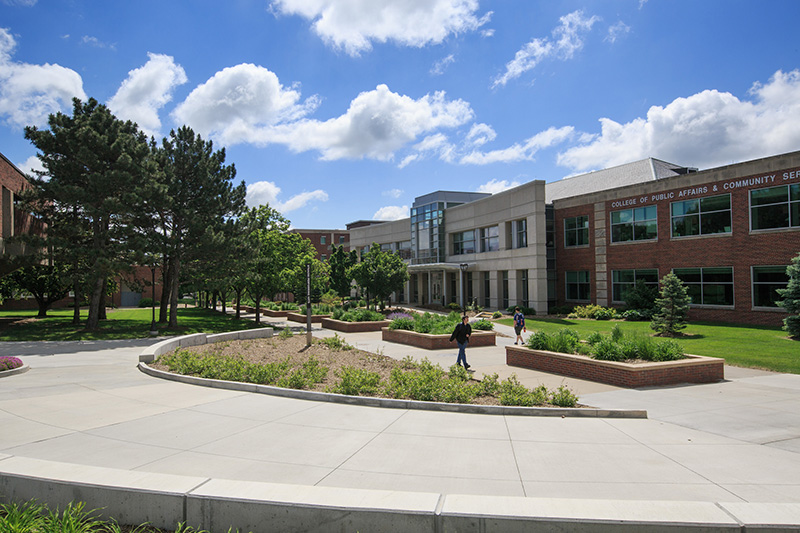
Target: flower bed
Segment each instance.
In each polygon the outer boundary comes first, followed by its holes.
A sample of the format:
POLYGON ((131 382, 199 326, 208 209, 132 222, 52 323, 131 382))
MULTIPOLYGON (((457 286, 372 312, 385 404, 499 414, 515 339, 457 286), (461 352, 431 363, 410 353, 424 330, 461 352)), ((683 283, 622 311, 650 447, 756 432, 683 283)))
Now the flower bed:
POLYGON ((388 320, 375 321, 353 322, 337 320, 332 318, 324 318, 321 322, 323 328, 348 333, 379 331, 384 327, 388 326, 392 322, 388 320))
POLYGON ((6 356, 2 356, 0 359, 0 372, 3 371, 12 370, 23 366, 23 361, 16 357, 6 356))
MULTIPOLYGON (((382 340, 392 342, 408 345, 431 350, 442 349, 453 349, 457 346, 455 341, 450 342, 450 334, 437 334, 419 333, 414 331, 398 329, 390 329, 385 327, 381 329, 382 333, 382 340)), ((493 346, 496 345, 496 333, 493 331, 483 331, 473 330, 469 343, 469 347, 493 346)))
POLYGON ((634 388, 682 383, 709 383, 724 380, 724 359, 707 357, 687 354, 684 359, 673 361, 633 363, 598 360, 583 356, 537 350, 519 346, 506 346, 506 361, 507 365, 531 369, 629 388, 634 388))

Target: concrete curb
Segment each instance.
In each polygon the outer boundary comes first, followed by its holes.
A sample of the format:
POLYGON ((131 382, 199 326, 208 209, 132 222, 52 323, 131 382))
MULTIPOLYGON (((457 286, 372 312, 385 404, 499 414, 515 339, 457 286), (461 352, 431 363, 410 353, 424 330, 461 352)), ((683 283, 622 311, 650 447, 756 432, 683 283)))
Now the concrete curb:
POLYGON ((24 363, 23 366, 8 370, 3 370, 5 371, 0 372, 0 378, 13 376, 24 373, 30 370, 30 366, 24 363))
POLYGON ((122 470, 56 462, 22 457, 0 458, 0 502, 37 500, 62 509, 70 501, 80 501, 123 524, 135 525, 147 522, 156 527, 172 529, 181 521, 193 527, 210 531, 238 530, 243 531, 386 531, 432 533, 455 531, 471 533, 524 532, 541 529, 578 532, 655 531, 749 532, 758 531, 800 531, 800 503, 748 503, 669 501, 627 501, 510 497, 371 490, 227 480, 122 470))

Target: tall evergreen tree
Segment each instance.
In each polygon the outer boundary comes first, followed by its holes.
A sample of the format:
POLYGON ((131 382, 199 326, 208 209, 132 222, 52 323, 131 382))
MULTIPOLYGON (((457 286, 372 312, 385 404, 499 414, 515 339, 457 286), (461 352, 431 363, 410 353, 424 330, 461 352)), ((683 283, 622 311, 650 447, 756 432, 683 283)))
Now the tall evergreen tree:
POLYGON ((176 131, 171 131, 169 137, 163 139, 159 159, 161 170, 160 174, 165 190, 164 202, 159 208, 159 217, 165 244, 165 296, 169 301, 169 326, 173 327, 177 325, 178 296, 182 263, 198 254, 203 241, 222 227, 226 218, 236 216, 243 210, 246 190, 244 182, 234 187, 232 183, 236 173, 234 166, 225 164, 225 149, 214 151, 212 141, 205 141, 190 128, 184 125, 176 131))
MULTIPOLYGON (((137 247, 131 222, 143 203, 142 188, 150 179, 151 173, 148 144, 144 135, 133 122, 119 120, 103 105, 92 99, 84 103, 74 98, 72 117, 58 112, 48 118, 49 131, 27 126, 25 135, 39 150, 38 156, 44 168, 32 182, 33 188, 26 197, 28 208, 46 224, 46 246, 71 257, 75 267, 85 260, 86 268, 82 272, 88 287, 89 301, 87 329, 95 329, 99 326, 107 280, 133 263, 137 247)), ((80 283, 77 272, 73 284, 77 290, 80 283)))
POLYGON ((791 337, 796 339, 800 339, 800 253, 793 258, 792 262, 787 268, 787 273, 789 280, 786 289, 777 289, 778 295, 783 299, 777 302, 779 306, 784 308, 790 315, 784 319, 784 329, 788 331, 791 337))
POLYGON ((357 261, 357 256, 354 251, 350 253, 346 252, 343 245, 339 246, 333 245, 333 251, 328 261, 330 272, 330 280, 331 288, 341 297, 345 297, 349 296, 352 279, 349 275, 349 270, 357 261))
POLYGON ((651 322, 651 328, 660 335, 669 336, 677 336, 681 330, 686 328, 686 318, 691 300, 683 283, 674 273, 671 272, 661 279, 660 297, 656 299, 656 309, 651 322))

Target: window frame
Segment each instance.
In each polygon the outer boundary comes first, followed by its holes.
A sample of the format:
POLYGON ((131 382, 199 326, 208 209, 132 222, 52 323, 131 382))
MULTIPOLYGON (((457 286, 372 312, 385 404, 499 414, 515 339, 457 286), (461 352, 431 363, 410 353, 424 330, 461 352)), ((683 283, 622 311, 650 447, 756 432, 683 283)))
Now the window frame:
POLYGON ((772 305, 768 306, 764 305, 757 305, 756 300, 756 285, 766 286, 768 285, 772 286, 777 284, 774 282, 756 282, 756 269, 781 269, 786 278, 786 283, 780 288, 786 288, 788 285, 789 277, 786 273, 787 265, 753 265, 751 268, 751 308, 759 310, 780 311, 784 311, 784 309, 777 305, 772 305))
MULTIPOLYGON (((691 307, 700 307, 723 308, 731 309, 735 307, 735 275, 733 266, 717 266, 713 267, 698 267, 676 268, 672 269, 673 273, 680 278, 679 271, 700 270, 700 282, 688 282, 680 279, 687 288, 687 293, 689 293, 690 286, 699 286, 699 294, 701 298, 701 302, 697 303, 693 301, 690 304, 691 307), (717 303, 706 303, 705 299, 706 287, 711 287, 713 286, 730 286, 730 291, 731 303, 715 304, 717 303), (706 271, 722 270, 725 269, 730 270, 730 282, 719 282, 705 281, 706 271)), ((713 273, 709 271, 709 276, 713 273)))
POLYGON ((591 278, 590 271, 565 271, 565 301, 584 302, 591 301, 591 278), (577 292, 576 297, 571 297, 570 285, 574 285, 577 292), (574 281, 570 281, 570 274, 575 274, 577 279, 574 281), (585 281, 580 279, 581 275, 585 275, 586 279, 585 281), (582 298, 583 294, 581 289, 585 289, 585 298, 582 298))
POLYGON ((477 240, 480 242, 479 249, 481 253, 500 251, 499 230, 499 226, 497 225, 484 227, 477 230, 478 234, 477 240), (491 242, 495 242, 495 248, 491 249, 491 242), (491 230, 494 230, 494 235, 491 235, 491 230))
POLYGON ((753 232, 783 230, 800 229, 800 184, 793 184, 789 183, 765 188, 751 189, 748 192, 749 208, 750 231, 753 232), (777 206, 782 206, 786 204, 788 225, 759 228, 754 228, 754 211, 763 208, 770 208, 773 212, 777 206), (754 205, 753 200, 753 193, 773 189, 781 189, 786 188, 786 200, 767 204, 754 205), (793 195, 797 195, 797 199, 793 199, 793 195))
POLYGON ((635 242, 653 242, 658 240, 658 205, 649 205, 645 206, 637 207, 610 212, 610 240, 612 244, 628 243, 635 242), (647 225, 654 222, 655 230, 655 236, 647 238, 636 238, 636 231, 637 225, 647 225), (630 226, 631 230, 631 238, 627 239, 615 240, 615 227, 630 226), (629 212, 631 217, 630 221, 613 223, 615 214, 629 212), (655 214, 654 218, 647 218, 637 219, 637 213, 642 211, 646 214, 651 208, 655 214))
POLYGON ((671 237, 677 239, 706 236, 719 235, 727 235, 732 233, 732 202, 731 193, 725 193, 717 195, 683 200, 670 203, 670 233, 671 237), (707 217, 724 212, 728 212, 729 216, 728 221, 727 231, 720 231, 709 233, 704 233, 704 215, 707 217), (696 217, 698 221, 696 225, 698 232, 684 235, 677 235, 675 229, 675 220, 689 217, 696 217), (726 196, 728 200, 728 205, 727 209, 703 210, 703 203, 726 196), (697 202, 697 212, 689 214, 675 215, 674 210, 676 205, 689 203, 691 202, 697 202))
POLYGON ((564 248, 577 248, 590 246, 589 237, 589 215, 578 215, 574 217, 568 217, 564 219, 564 248), (579 240, 578 236, 584 232, 585 230, 585 243, 579 243, 578 240, 579 240), (574 232, 576 244, 569 244, 570 241, 568 236, 574 232), (568 221, 575 221, 575 228, 568 228, 568 221), (584 219, 585 227, 581 227, 579 223, 579 219, 584 219))
POLYGON ((459 232, 453 233, 453 255, 464 255, 476 253, 475 230, 467 230, 459 232), (470 242, 472 243, 472 250, 468 251, 464 248, 464 244, 470 242), (472 234, 472 238, 465 238, 465 234, 472 234))
POLYGON ((620 290, 620 299, 616 299, 615 296, 616 291, 615 286, 635 287, 638 275, 641 276, 649 275, 651 273, 655 272, 656 278, 655 283, 649 282, 645 280, 646 284, 653 286, 657 289, 659 288, 659 273, 658 268, 652 268, 648 269, 628 269, 612 270, 611 283, 611 301, 614 303, 624 303, 622 296, 624 289, 620 290), (633 283, 623 282, 617 282, 614 280, 615 274, 624 272, 633 272, 633 283))

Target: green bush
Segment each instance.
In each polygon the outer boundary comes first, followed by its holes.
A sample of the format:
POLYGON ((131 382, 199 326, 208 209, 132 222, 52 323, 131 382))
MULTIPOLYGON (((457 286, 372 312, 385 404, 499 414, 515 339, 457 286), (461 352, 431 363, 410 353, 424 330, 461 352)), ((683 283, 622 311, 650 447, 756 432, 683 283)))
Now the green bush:
POLYGON ((594 359, 610 361, 623 361, 623 355, 619 344, 615 342, 609 337, 604 337, 601 341, 592 346, 592 356, 594 359))
POLYGON ((493 320, 494 319, 497 319, 502 318, 503 314, 499 311, 495 311, 492 315, 493 320))
POLYGON ((600 310, 604 309, 603 307, 595 304, 587 304, 589 305, 576 306, 571 314, 573 314, 578 318, 583 318, 594 319, 596 313, 600 310))
POLYGON ((510 314, 516 313, 516 307, 519 307, 520 311, 523 315, 529 316, 533 316, 537 313, 534 308, 522 306, 510 306, 505 310, 510 314))
POLYGON ((576 406, 579 398, 568 388, 562 385, 557 388, 558 389, 550 394, 550 403, 559 407, 566 407, 571 408, 576 406))
POLYGON ((338 333, 335 333, 333 337, 327 337, 319 340, 318 342, 326 346, 330 349, 334 351, 351 350, 355 348, 351 345, 347 344, 343 338, 338 336, 338 333))
POLYGON ((550 351, 562 353, 573 353, 575 352, 580 341, 579 335, 576 331, 566 328, 564 328, 556 333, 556 335, 551 337, 550 347, 550 351))
POLYGON ((514 374, 500 384, 500 404, 506 406, 525 406, 527 407, 541 405, 547 403, 549 393, 545 386, 540 386, 532 390, 527 388, 518 381, 517 376, 514 374))
POLYGON ((594 331, 596 332, 593 332, 588 336, 586 340, 588 344, 592 346, 598 343, 599 342, 603 339, 603 335, 599 332, 594 331))
POLYGON ((345 312, 342 308, 335 308, 332 312, 332 318, 336 320, 351 322, 357 322, 380 321, 385 320, 385 316, 378 312, 370 309, 362 308, 356 308, 345 312))
POLYGON ((451 311, 460 312, 462 308, 461 307, 460 305, 454 302, 451 302, 445 307, 451 311))
POLYGON ((604 308, 600 307, 602 308, 596 310, 593 317, 596 320, 609 320, 616 319, 618 316, 616 310, 613 308, 604 308))
POLYGON ((378 373, 346 366, 340 369, 336 374, 341 380, 336 386, 331 388, 332 393, 354 396, 371 396, 377 393, 380 384, 381 378, 378 373))
POLYGON ((480 331, 491 331, 494 329, 494 325, 491 321, 484 319, 480 319, 470 324, 472 329, 480 331))
POLYGON ((154 303, 152 298, 141 298, 138 304, 139 309, 140 308, 146 308, 154 306, 152 305, 159 306, 160 304, 159 300, 154 303))
POLYGON ((615 342, 619 343, 622 339, 624 335, 621 328, 619 324, 617 324, 612 328, 611 333, 611 339, 615 342))
POLYGON ((388 328, 394 330, 398 329, 403 330, 414 331, 415 323, 414 319, 412 318, 401 317, 393 320, 389 325, 388 328))

